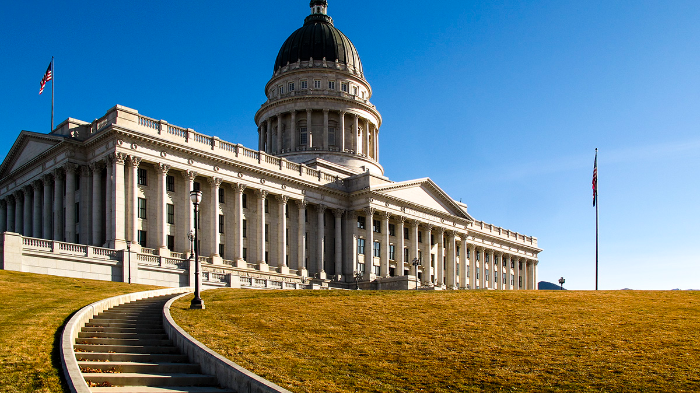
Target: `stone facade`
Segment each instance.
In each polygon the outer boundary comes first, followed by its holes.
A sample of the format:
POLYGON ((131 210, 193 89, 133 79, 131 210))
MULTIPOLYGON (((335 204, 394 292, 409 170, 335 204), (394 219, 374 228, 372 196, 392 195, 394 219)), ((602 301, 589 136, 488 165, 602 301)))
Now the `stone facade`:
MULTIPOLYGON (((68 118, 48 135, 23 131, 0 167, 0 230, 31 237, 123 250, 129 245, 133 252, 169 258, 187 258, 190 251, 189 231, 194 227, 193 207, 188 197, 191 189, 203 191, 199 223, 200 255, 205 265, 236 273, 252 272, 290 279, 307 279, 319 286, 414 289, 417 275, 422 288, 537 289, 538 239, 472 219, 465 204, 453 200, 428 178, 395 183, 386 177, 379 161, 378 134, 383 119, 370 101, 372 89, 359 68, 338 61, 311 58, 279 66, 266 86, 267 100, 255 116, 259 137, 257 151, 141 114, 136 110, 117 105, 92 123, 68 118)), ((311 10, 325 16, 325 1, 316 1, 311 10)))

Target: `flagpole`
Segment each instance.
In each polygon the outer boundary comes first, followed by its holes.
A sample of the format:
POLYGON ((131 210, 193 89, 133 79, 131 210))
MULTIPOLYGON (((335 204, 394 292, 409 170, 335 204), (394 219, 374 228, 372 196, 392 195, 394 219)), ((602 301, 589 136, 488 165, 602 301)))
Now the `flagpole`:
POLYGON ((52 56, 51 66, 52 72, 52 81, 51 79, 52 85, 52 92, 51 111, 51 133, 54 129, 54 94, 55 78, 54 57, 52 56))
POLYGON ((598 236, 599 238, 598 225, 599 222, 598 217, 598 209, 599 203, 598 199, 597 174, 597 154, 598 150, 596 147, 596 186, 595 190, 596 214, 596 282, 595 287, 596 285, 596 292, 598 289, 598 265, 599 249, 598 236))

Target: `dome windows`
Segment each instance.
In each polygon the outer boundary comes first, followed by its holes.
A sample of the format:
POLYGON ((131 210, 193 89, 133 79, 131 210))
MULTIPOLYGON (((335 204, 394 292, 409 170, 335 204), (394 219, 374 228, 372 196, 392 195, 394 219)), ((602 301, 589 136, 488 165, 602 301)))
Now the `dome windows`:
POLYGON ((341 83, 341 90, 346 93, 348 93, 348 84, 346 83, 341 83))
POLYGON ((314 89, 321 89, 321 80, 314 80, 314 89))
POLYGON ((307 80, 304 80, 300 81, 300 87, 303 91, 304 90, 308 88, 308 84, 307 80))
POLYGON ((328 89, 331 90, 335 90, 335 81, 328 81, 328 89))

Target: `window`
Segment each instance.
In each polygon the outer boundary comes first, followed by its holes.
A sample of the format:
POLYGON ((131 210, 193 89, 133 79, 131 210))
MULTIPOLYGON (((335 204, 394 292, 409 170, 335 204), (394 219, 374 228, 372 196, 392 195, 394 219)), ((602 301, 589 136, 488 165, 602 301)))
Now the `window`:
POLYGON ((460 255, 460 246, 456 246, 456 256, 459 257, 460 255))
POLYGON ((374 257, 380 257, 381 255, 380 251, 381 249, 381 244, 378 242, 374 242, 373 246, 374 254, 373 252, 374 257))
POLYGON ((247 220, 243 219, 242 224, 242 237, 245 238, 247 237, 247 220))
POLYGON ((264 209, 265 213, 269 213, 269 200, 266 198, 265 197, 264 204, 264 209))
POLYGON ((494 283, 497 283, 498 281, 498 272, 496 271, 494 271, 494 283))
POLYGON ((219 214, 219 233, 224 233, 224 215, 219 214))
POLYGON ((321 80, 314 80, 314 88, 316 89, 320 89, 321 87, 321 80))
POLYGON ((341 90, 346 93, 348 92, 348 84, 346 83, 341 83, 341 90))
POLYGON ((225 192, 223 188, 221 186, 219 189, 219 203, 225 203, 225 192))
POLYGON ((435 237, 432 233, 430 236, 430 244, 433 245, 435 244, 435 237))
POLYGON ((359 238, 357 242, 357 254, 365 254, 365 239, 359 238))
POLYGON ((147 211, 146 208, 147 204, 145 198, 138 198, 138 218, 144 219, 148 218, 146 216, 147 211))
POLYGON ((404 228, 404 239, 409 240, 409 228, 404 228))
POLYGON ((308 223, 308 210, 305 209, 304 211, 305 221, 306 222, 308 223))
POLYGON ((167 219, 167 223, 172 225, 175 223, 174 216, 175 216, 174 209, 174 205, 172 204, 166 204, 166 211, 167 219))
POLYGON ((198 182, 193 182, 193 191, 199 191, 201 190, 200 183, 198 182))
POLYGON ((511 260, 511 268, 514 268, 514 260, 511 260))
POLYGON ((470 277, 470 273, 469 266, 468 264, 465 268, 466 272, 466 277, 470 277))
POLYGON ((354 86, 353 87, 353 95, 357 96, 358 94, 358 87, 354 86))
POLYGON ((404 248, 404 261, 409 262, 410 262, 409 259, 409 250, 408 248, 404 248))
POLYGON ((485 281, 489 281, 489 271, 488 269, 484 271, 485 279, 485 281))
POLYGON ((328 84, 328 89, 333 90, 335 90, 335 81, 329 81, 328 84))
POLYGON ((146 238, 147 240, 147 233, 146 231, 138 230, 137 235, 138 239, 137 240, 141 247, 147 247, 146 238))
POLYGON ((225 246, 224 244, 219 244, 219 256, 222 258, 224 258, 224 254, 225 246))
POLYGON ((377 233, 381 233, 380 229, 381 227, 381 222, 378 220, 373 220, 373 232, 377 233))
POLYGON ((380 266, 373 266, 373 270, 375 275, 380 275, 380 266))
POLYGON ((365 222, 366 220, 364 216, 358 216, 357 219, 357 228, 360 229, 365 229, 365 222))
POLYGON ((479 271, 477 268, 476 273, 476 279, 479 279, 480 277, 479 271))
POLYGON ((307 127, 300 127, 299 130, 299 136, 300 140, 299 141, 300 145, 306 145, 308 142, 308 138, 307 127))
POLYGON ((138 168, 137 175, 137 181, 138 185, 141 185, 146 186, 147 184, 147 170, 143 168, 138 168))
POLYGON ((264 237, 266 242, 269 242, 269 224, 265 224, 264 229, 264 237))
POLYGON ((366 92, 364 91, 362 91, 361 95, 364 100, 365 98, 365 96, 366 92))
POLYGON ((469 249, 467 249, 467 258, 471 258, 471 254, 469 249))
POLYGON ((167 247, 170 251, 174 251, 174 246, 175 240, 174 236, 170 235, 167 235, 167 247))
POLYGON ((510 284, 512 287, 514 284, 514 275, 511 275, 511 279, 510 284))
POLYGON ((243 208, 247 208, 247 196, 244 192, 242 195, 242 206, 243 208))
POLYGON ((244 247, 242 251, 242 257, 244 261, 247 261, 247 248, 244 247))
POLYGON ((80 206, 79 202, 76 202, 75 205, 75 215, 74 219, 75 223, 79 223, 80 221, 80 206))
POLYGON ((422 243, 422 232, 419 231, 418 234, 418 242, 421 243, 422 243))
POLYGON ((278 90, 280 95, 284 94, 284 87, 283 85, 279 85, 278 90))
POLYGON ((490 254, 486 253, 484 255, 485 258, 485 262, 488 263, 490 262, 490 254))
POLYGON ((285 243, 288 247, 289 243, 289 228, 286 228, 285 233, 285 243))
POLYGON ((269 257, 269 252, 267 251, 265 251, 265 263, 268 263, 269 260, 268 255, 269 257))
POLYGON ((522 276, 519 276, 519 282, 518 287, 520 287, 521 289, 522 285, 522 276))
POLYGON ((174 192, 175 190, 175 185, 174 176, 168 175, 166 177, 166 191, 170 192, 174 192))
POLYGON ((365 272, 365 264, 361 263, 358 263, 358 272, 363 273, 365 272))
POLYGON ((419 262, 420 260, 422 264, 422 252, 420 249, 418 252, 418 256, 419 262))
POLYGON ((522 262, 519 262, 518 265, 518 270, 522 270, 522 262))
POLYGON ((389 224, 389 232, 390 236, 395 236, 395 225, 393 224, 389 224))
POLYGON ((308 84, 306 80, 302 80, 300 83, 300 88, 302 89, 306 89, 308 88, 308 84))
POLYGON ((477 250, 476 253, 476 261, 480 261, 480 255, 481 257, 480 253, 481 255, 480 251, 477 250))
POLYGON ((390 245, 389 248, 389 259, 391 260, 395 260, 395 247, 394 245, 390 245))
POLYGON ((328 140, 329 145, 336 145, 335 136, 335 127, 329 127, 328 132, 328 140))
POLYGON ((294 82, 289 82, 288 85, 288 91, 291 92, 295 90, 295 86, 294 82))

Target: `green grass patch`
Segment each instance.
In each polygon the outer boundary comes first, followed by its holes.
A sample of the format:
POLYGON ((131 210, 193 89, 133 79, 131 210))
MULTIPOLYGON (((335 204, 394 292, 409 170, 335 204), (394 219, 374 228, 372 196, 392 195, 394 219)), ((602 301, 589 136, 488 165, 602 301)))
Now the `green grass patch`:
POLYGON ((435 291, 264 291, 221 289, 203 292, 207 310, 193 311, 188 309, 191 295, 179 300, 172 309, 174 320, 201 342, 244 367, 294 392, 476 392, 480 391, 537 392, 575 391, 579 392, 700 391, 700 292, 660 291, 435 291))
POLYGON ((96 301, 117 295, 158 288, 160 287, 80 279, 76 279, 0 270, 0 360, 0 392, 62 392, 67 391, 61 378, 60 337, 63 327, 73 314, 81 308, 96 301))

